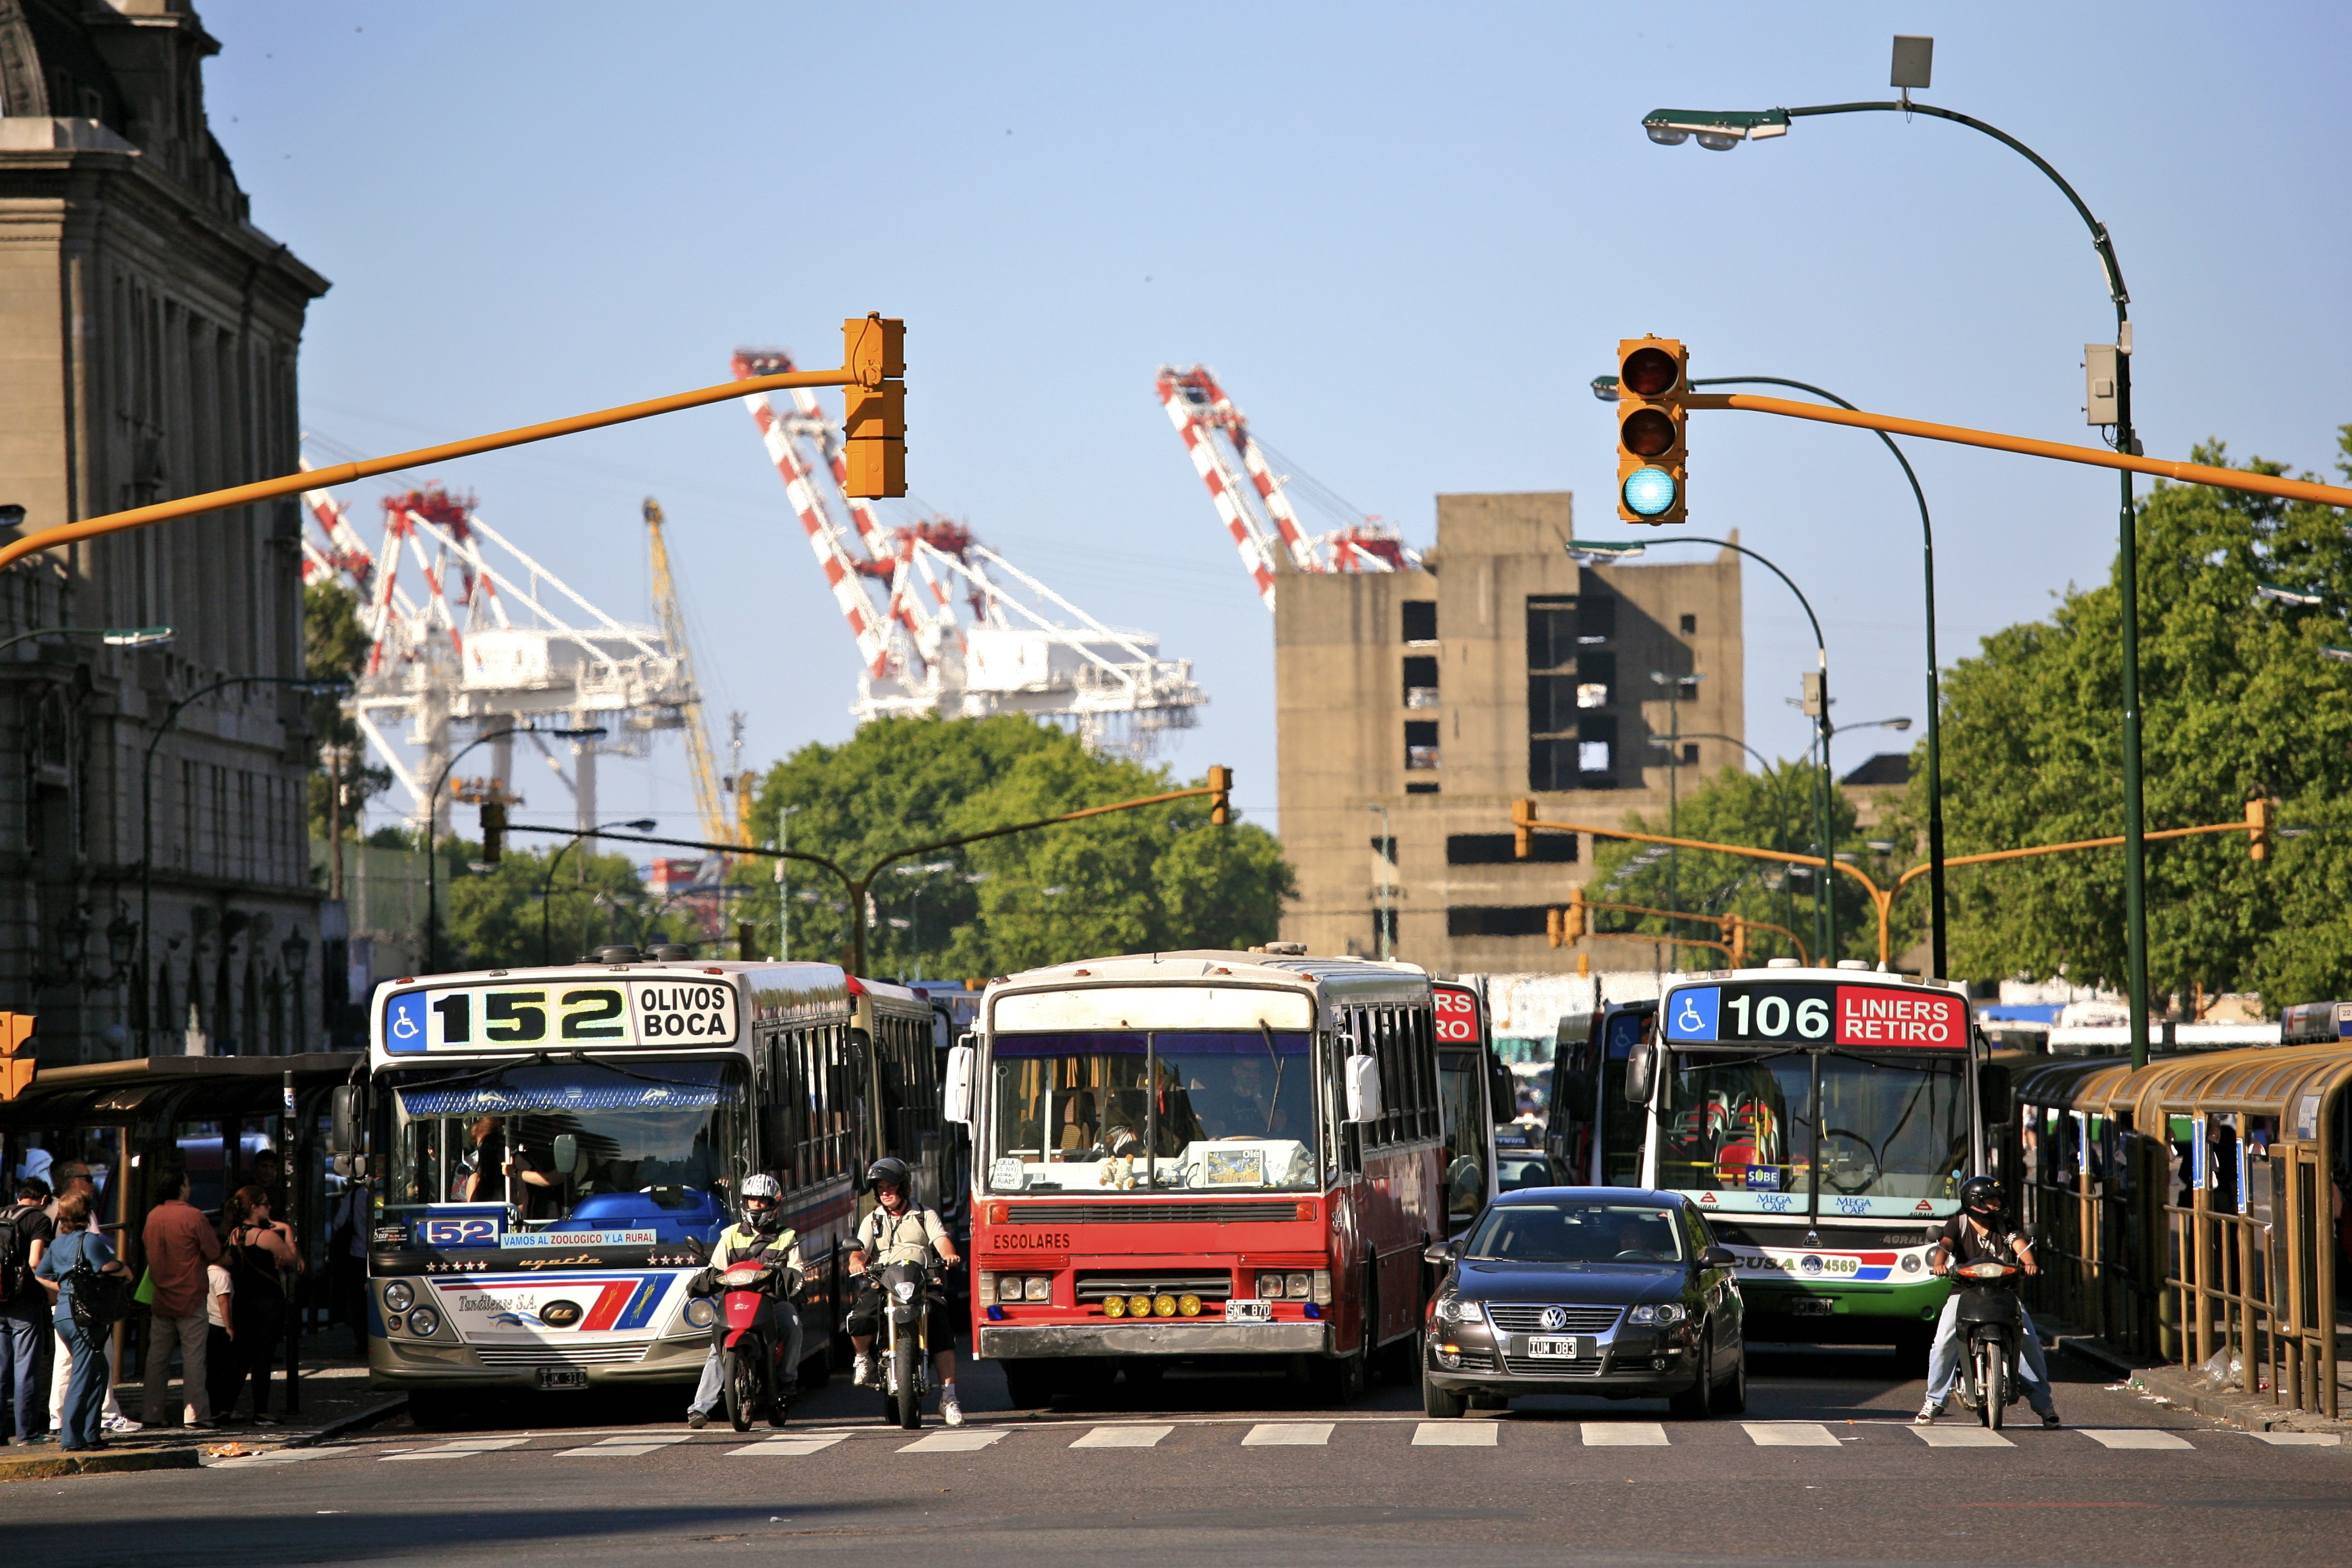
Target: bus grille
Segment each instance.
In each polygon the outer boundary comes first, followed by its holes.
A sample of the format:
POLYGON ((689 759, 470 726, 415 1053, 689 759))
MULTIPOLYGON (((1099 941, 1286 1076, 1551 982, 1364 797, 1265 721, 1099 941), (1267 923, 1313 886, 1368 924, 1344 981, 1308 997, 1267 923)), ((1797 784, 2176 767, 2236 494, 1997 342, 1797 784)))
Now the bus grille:
POLYGON ((541 1346, 510 1347, 476 1346, 477 1354, 484 1366, 575 1365, 632 1363, 641 1360, 650 1347, 641 1344, 615 1344, 612 1345, 563 1347, 541 1346))
POLYGON ((1208 1301, 1223 1301, 1233 1291, 1230 1274, 1154 1270, 1136 1270, 1118 1273, 1080 1271, 1076 1278, 1076 1297, 1080 1303, 1102 1300, 1111 1296, 1173 1294, 1194 1294, 1208 1301))
POLYGON ((1547 1358, 1541 1359, 1505 1356, 1505 1370, 1511 1375, 1535 1377, 1580 1377, 1600 1375, 1602 1363, 1598 1358, 1570 1361, 1547 1358))
POLYGON ((1004 1224, 1045 1225, 1142 1223, 1223 1223, 1287 1221, 1297 1218, 1297 1204, 1287 1200, 1204 1203, 1160 1202, 1027 1204, 1009 1205, 1004 1224))
POLYGON ((1615 1325, 1622 1309, 1612 1306, 1562 1306, 1567 1321, 1556 1327, 1544 1324, 1541 1315, 1549 1309, 1543 1304, 1489 1304, 1486 1310, 1496 1328, 1508 1331, 1597 1334, 1610 1331, 1615 1325))

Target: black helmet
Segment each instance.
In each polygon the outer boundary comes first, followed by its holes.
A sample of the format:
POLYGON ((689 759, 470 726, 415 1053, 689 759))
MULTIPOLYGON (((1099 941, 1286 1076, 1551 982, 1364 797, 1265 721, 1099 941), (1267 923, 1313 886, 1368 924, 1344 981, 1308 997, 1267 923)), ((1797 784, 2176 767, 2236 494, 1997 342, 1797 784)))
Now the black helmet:
POLYGON ((2000 1183, 1990 1175, 1976 1175, 1964 1180, 1959 1190, 1959 1200, 1964 1210, 1981 1220, 1999 1214, 2005 1208, 2005 1195, 2000 1183))
POLYGON ((868 1189, 875 1189, 885 1181, 891 1183, 902 1194, 911 1198, 912 1191, 911 1173, 906 1163, 896 1156, 886 1156, 874 1161, 866 1173, 868 1189))

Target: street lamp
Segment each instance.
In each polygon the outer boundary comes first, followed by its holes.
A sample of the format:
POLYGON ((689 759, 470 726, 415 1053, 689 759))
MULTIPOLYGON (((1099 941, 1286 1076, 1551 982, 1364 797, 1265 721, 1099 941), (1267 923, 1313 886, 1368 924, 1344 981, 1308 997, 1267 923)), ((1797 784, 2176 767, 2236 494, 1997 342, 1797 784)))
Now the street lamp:
POLYGON ((562 857, 583 838, 614 828, 625 827, 640 834, 649 834, 659 825, 656 819, 649 817, 599 825, 596 828, 573 832, 551 858, 543 880, 541 900, 542 910, 542 965, 551 964, 551 887, 556 869, 562 857))
POLYGON ((425 939, 425 973, 440 973, 436 910, 437 886, 437 856, 435 844, 437 817, 437 798, 451 772, 464 756, 482 744, 519 733, 543 733, 572 740, 601 738, 609 732, 603 726, 570 727, 541 731, 532 726, 511 726, 503 730, 488 731, 478 737, 456 752, 441 770, 425 801, 424 828, 421 836, 427 863, 427 901, 425 939))
MULTIPOLYGON (((909 940, 914 960, 914 979, 919 982, 923 978, 921 972, 922 958, 919 930, 919 900, 923 884, 919 882, 914 887, 910 900, 909 940)), ((957 863, 948 860, 938 860, 893 868, 893 874, 903 877, 922 877, 957 870, 957 863)))
MULTIPOLYGON (((2016 138, 1971 116, 1916 102, 1907 93, 1930 85, 1932 38, 1897 37, 1890 83, 1903 91, 1898 100, 1863 101, 1749 111, 1658 110, 1644 117, 1643 128, 1653 141, 1670 146, 1692 136, 1714 150, 1728 150, 1739 142, 1785 135, 1795 118, 1867 111, 1897 111, 1948 121, 1988 135, 2027 159, 2057 187, 2087 226, 2116 316, 2114 449, 2138 456, 2131 422, 2132 328, 2128 314, 2129 299, 2107 228, 2051 164, 2016 138)), ((2133 1067, 2144 1066, 2147 1058, 2147 1002, 2144 817, 2138 657, 2137 532, 2132 474, 2122 470, 2117 579, 2119 592, 2127 988, 2133 1067)), ((1935 900, 1939 931, 1942 900, 1939 890, 1935 900)))
POLYGON ((88 627, 62 626, 36 628, 0 639, 0 653, 26 641, 54 637, 98 637, 106 646, 136 648, 168 646, 177 636, 173 627, 163 626, 137 627, 88 627))

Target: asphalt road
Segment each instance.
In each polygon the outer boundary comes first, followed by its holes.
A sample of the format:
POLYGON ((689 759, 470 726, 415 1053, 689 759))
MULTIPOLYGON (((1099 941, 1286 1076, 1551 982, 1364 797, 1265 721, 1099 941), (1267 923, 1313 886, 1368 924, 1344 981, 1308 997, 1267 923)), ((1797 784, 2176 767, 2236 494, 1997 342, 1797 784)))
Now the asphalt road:
POLYGON ((1948 1416, 1926 1437, 1909 1423, 1922 1385, 1886 1353, 1755 1352, 1745 1416, 1676 1423, 1660 1404, 1560 1399, 1448 1423, 1423 1423, 1412 1388, 1379 1388, 1343 1409, 1307 1407, 1276 1379, 1175 1375, 1150 1390, 1117 1387, 1082 1411, 1010 1412, 991 1370, 966 1367, 967 1426, 905 1434, 880 1423, 877 1398, 836 1383, 797 1410, 785 1432, 685 1429, 679 1396, 618 1401, 588 1394, 485 1401, 478 1429, 421 1434, 400 1422, 328 1446, 185 1471, 16 1483, 1 1490, 12 1562, 173 1565, 208 1556, 236 1564, 352 1561, 523 1567, 762 1563, 816 1553, 1106 1568, 1210 1562, 1364 1564, 1851 1563, 2288 1563, 2352 1562, 2352 1447, 2279 1445, 2153 1404, 2063 1356, 2053 1361, 2067 1430, 2011 1429, 1989 1447, 1980 1427, 1948 1416))

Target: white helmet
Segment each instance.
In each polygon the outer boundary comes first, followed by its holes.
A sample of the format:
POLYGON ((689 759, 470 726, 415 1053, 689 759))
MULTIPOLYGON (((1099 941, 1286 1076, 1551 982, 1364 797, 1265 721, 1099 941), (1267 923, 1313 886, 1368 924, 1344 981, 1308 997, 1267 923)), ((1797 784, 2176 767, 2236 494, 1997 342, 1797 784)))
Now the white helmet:
POLYGON ((744 1203, 755 1198, 764 1198, 772 1202, 780 1201, 782 1194, 781 1184, 776 1177, 762 1173, 750 1175, 741 1183, 740 1198, 744 1203))

